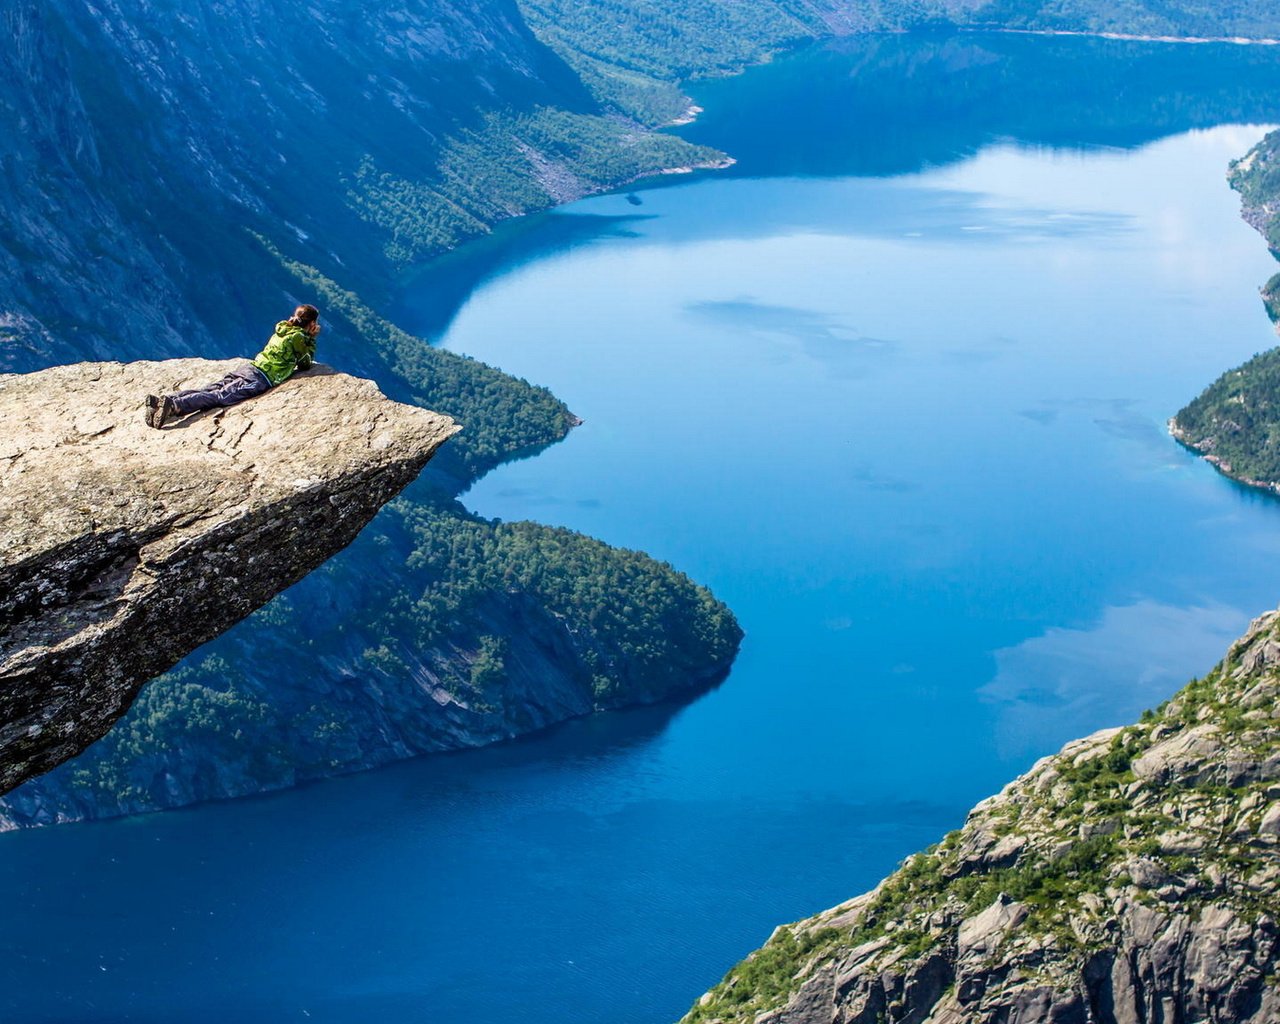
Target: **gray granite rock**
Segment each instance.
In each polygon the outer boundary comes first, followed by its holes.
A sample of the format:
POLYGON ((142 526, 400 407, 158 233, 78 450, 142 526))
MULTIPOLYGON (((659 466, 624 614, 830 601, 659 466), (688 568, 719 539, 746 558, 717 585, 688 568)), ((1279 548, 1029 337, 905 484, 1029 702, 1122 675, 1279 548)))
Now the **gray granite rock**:
POLYGON ((292 584, 350 542, 381 506, 413 479, 435 450, 459 428, 448 417, 390 401, 371 382, 317 367, 244 404, 192 415, 156 431, 144 423, 144 394, 196 385, 220 376, 237 363, 189 359, 160 362, 85 363, 0 378, 0 759, 0 792, 69 759, 102 735, 127 708, 140 686, 292 584))

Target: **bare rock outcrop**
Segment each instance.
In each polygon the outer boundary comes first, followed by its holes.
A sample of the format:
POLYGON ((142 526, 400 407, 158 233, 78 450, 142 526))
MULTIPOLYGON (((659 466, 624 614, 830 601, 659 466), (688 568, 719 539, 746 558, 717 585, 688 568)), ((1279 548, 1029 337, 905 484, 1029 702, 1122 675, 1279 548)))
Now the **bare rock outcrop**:
POLYGON ((690 1011, 684 1024, 1271 1024, 1280 1020, 1280 670, 1280 612, 1260 617, 1217 668, 1134 725, 1076 740, 973 809, 963 828, 908 861, 872 892, 797 924, 784 926, 690 1011))
POLYGON ((191 386, 220 376, 235 364, 187 359, 161 362, 83 363, 22 375, 0 375, 0 746, 0 793, 68 759, 104 734, 129 705, 142 684, 235 623, 347 545, 382 506, 412 480, 437 448, 459 428, 447 417, 387 400, 372 382, 317 367, 248 403, 189 416, 158 431, 143 423, 142 400, 145 393, 191 386))

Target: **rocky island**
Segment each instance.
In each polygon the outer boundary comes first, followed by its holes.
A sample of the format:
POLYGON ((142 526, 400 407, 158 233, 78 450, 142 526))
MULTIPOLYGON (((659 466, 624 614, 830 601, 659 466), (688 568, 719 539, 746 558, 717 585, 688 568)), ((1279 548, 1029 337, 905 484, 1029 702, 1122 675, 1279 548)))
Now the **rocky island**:
POLYGON ((697 1003, 683 1024, 898 1024, 1218 1022, 1262 1024, 1280 1019, 1280 900, 1280 713, 1280 612, 1258 618, 1215 669, 1133 726, 1096 733, 1047 758, 972 811, 963 828, 908 861, 873 891, 800 923, 779 927, 769 940, 697 1003))
POLYGON ((374 383, 317 367, 250 403, 195 415, 156 432, 142 421, 141 396, 218 378, 233 364, 188 359, 156 362, 78 364, 0 378, 0 632, 0 791, 5 791, 81 752, 124 714, 143 683, 243 618, 341 549, 415 476, 439 446, 460 428, 448 417, 384 399, 374 383))

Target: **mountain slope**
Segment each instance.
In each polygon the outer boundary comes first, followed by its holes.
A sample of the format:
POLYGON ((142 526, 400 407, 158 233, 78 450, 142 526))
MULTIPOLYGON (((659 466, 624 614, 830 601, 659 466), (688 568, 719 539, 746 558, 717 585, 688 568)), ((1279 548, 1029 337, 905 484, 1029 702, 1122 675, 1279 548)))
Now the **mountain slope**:
POLYGON ((922 1024, 1202 1021, 1259 1024, 1280 1018, 1280 896, 1280 723, 1275 710, 1280 688, 1280 612, 1257 619, 1220 665, 1133 726, 1108 730, 1068 745, 974 809, 963 828, 911 859, 872 892, 797 924, 784 926, 691 1009, 685 1024, 750 1021, 760 1024, 922 1024))

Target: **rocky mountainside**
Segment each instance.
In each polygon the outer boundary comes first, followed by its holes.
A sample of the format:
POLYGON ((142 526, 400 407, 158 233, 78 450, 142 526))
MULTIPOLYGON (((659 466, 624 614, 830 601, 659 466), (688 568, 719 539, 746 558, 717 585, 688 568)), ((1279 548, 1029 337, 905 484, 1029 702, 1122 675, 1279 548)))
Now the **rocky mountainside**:
POLYGON ((400 1, 370 8, 353 0, 327 0, 305 5, 258 0, 231 0, 218 4, 17 0, 0 12, 11 53, 0 66, 0 127, 8 138, 0 189, 0 370, 24 370, 77 359, 239 353, 273 322, 298 284, 257 236, 374 300, 384 296, 390 272, 404 257, 438 252, 508 216, 559 202, 639 174, 715 158, 696 147, 608 117, 559 58, 535 39, 511 0, 400 1))
POLYGON ((185 418, 157 432, 142 421, 142 395, 217 379, 231 366, 202 360, 75 365, 0 378, 0 627, 0 793, 73 756, 99 738, 123 714, 143 683, 259 607, 349 543, 383 505, 413 479, 435 450, 459 428, 446 417, 386 400, 373 383, 316 367, 250 403, 185 418))
POLYGON ((872 892, 797 924, 784 926, 691 1010, 685 1024, 750 1021, 760 1024, 1140 1024, 1206 1022, 1262 1024, 1280 1020, 1280 635, 1280 612, 1257 619, 1220 665, 1133 726, 1104 731, 1066 746, 973 810, 963 828, 908 861, 872 892))

